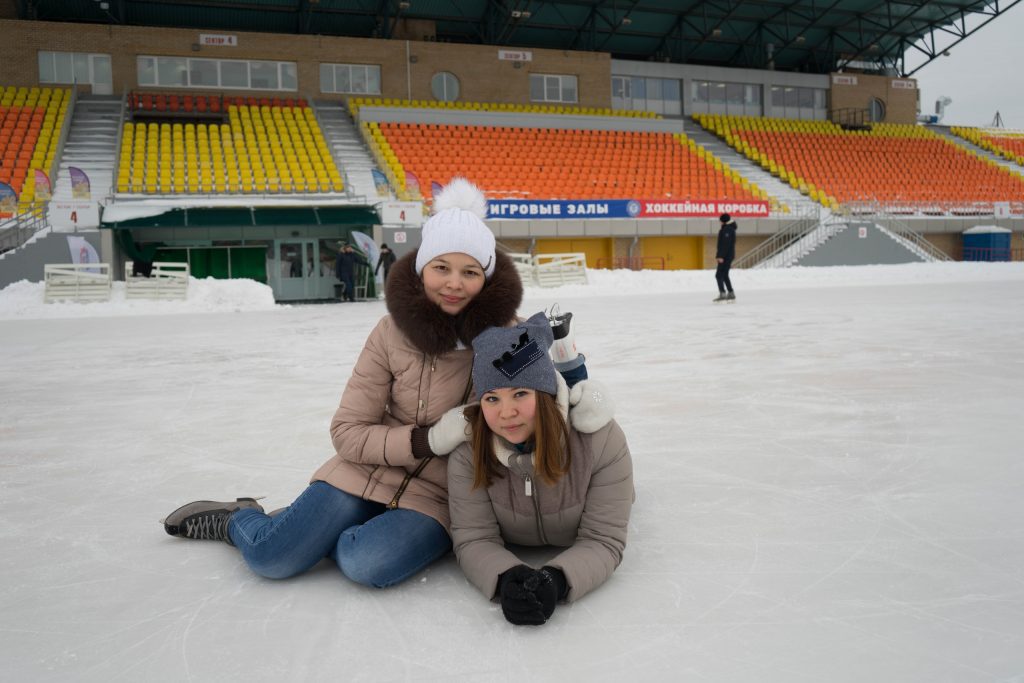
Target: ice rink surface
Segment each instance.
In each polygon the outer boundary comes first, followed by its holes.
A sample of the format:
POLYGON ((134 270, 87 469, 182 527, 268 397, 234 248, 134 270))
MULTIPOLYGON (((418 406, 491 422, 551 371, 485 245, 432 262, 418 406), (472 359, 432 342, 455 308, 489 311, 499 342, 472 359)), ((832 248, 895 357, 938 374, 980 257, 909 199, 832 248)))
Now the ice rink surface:
POLYGON ((511 626, 463 577, 451 555, 407 583, 384 592, 355 586, 326 561, 299 578, 278 582, 259 578, 225 545, 166 536, 157 520, 188 500, 262 494, 268 510, 288 504, 330 453, 329 422, 364 338, 385 310, 383 302, 208 312, 97 309, 87 317, 63 317, 40 305, 37 317, 22 302, 0 325, 0 678, 12 681, 807 681, 1024 681, 1024 357, 1024 270, 1017 264, 981 273, 947 266, 734 274, 740 303, 713 306, 713 281, 707 272, 659 280, 636 274, 609 275, 592 287, 529 291, 523 314, 557 302, 575 314, 578 345, 612 393, 633 454, 637 495, 624 562, 609 583, 537 628, 511 626))

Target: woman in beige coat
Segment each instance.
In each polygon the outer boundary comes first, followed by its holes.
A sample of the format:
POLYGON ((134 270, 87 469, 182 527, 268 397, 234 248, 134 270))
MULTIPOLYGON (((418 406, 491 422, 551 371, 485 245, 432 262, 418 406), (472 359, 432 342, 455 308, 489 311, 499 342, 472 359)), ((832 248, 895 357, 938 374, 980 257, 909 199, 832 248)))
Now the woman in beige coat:
POLYGON ((471 443, 459 445, 450 456, 448 475, 452 533, 456 557, 465 574, 488 598, 499 598, 505 618, 513 624, 543 624, 552 614, 559 600, 575 601, 607 580, 621 561, 634 494, 630 453, 623 433, 605 409, 599 425, 591 423, 586 434, 579 429, 585 410, 592 415, 605 399, 591 387, 589 403, 575 404, 571 421, 567 419, 570 392, 547 356, 553 333, 542 313, 514 327, 489 329, 474 339, 473 383, 481 404, 465 409, 472 428, 471 443), (505 544, 565 548, 539 570, 528 567, 505 544))
POLYGON ((452 409, 466 402, 471 392, 472 339, 489 326, 512 324, 522 296, 522 285, 512 260, 495 250, 494 236, 483 222, 487 210, 483 195, 467 181, 458 178, 436 197, 435 214, 424 224, 421 248, 396 262, 386 284, 387 314, 368 336, 330 427, 336 455, 318 469, 307 489, 288 507, 272 516, 265 514, 255 499, 245 498, 229 503, 202 500, 179 508, 164 520, 166 533, 187 538, 222 540, 238 548, 253 571, 270 578, 285 578, 304 572, 325 557, 331 557, 347 577, 364 585, 383 587, 402 582, 445 554, 451 548, 446 483, 447 455, 465 437, 463 416, 452 409), (456 428, 431 429, 440 422, 456 428))

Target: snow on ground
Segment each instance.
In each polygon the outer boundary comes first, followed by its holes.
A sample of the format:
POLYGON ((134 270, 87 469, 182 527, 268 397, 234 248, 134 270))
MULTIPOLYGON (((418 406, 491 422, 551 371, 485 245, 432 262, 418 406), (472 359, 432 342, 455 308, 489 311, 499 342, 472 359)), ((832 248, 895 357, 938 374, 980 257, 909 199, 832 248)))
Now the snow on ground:
POLYGON ((1024 679, 1024 470, 1018 426, 1024 403, 1024 364, 1018 346, 1024 332, 1024 267, 1020 264, 937 264, 734 272, 740 303, 713 305, 712 273, 593 273, 591 286, 528 291, 524 314, 557 302, 572 312, 592 374, 610 386, 633 453, 637 494, 624 563, 607 584, 538 628, 513 628, 463 577, 451 555, 400 587, 380 592, 352 585, 326 562, 302 577, 280 582, 257 578, 226 545, 169 538, 157 521, 177 506, 193 499, 265 494, 268 509, 288 504, 330 452, 328 425, 363 340, 384 311, 383 301, 327 306, 267 306, 253 283, 192 282, 196 301, 44 305, 25 282, 0 290, 0 663, 6 679, 23 681, 598 680, 825 681, 999 681, 1024 679))

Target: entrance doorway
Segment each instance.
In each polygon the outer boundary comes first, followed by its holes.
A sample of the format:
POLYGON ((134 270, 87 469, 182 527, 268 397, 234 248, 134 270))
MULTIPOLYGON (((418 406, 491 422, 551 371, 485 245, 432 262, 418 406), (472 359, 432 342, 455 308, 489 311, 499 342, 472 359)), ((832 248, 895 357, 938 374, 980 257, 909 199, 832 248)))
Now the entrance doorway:
POLYGON ((319 298, 320 285, 319 262, 319 251, 317 241, 312 239, 290 239, 288 240, 274 240, 273 260, 268 266, 268 278, 278 301, 293 301, 319 298))

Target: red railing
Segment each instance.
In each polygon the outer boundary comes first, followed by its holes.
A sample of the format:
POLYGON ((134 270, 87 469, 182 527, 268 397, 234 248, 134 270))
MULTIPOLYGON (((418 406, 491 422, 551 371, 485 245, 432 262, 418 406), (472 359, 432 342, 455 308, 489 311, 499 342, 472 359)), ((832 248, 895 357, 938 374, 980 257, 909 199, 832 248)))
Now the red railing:
POLYGON ((642 270, 648 269, 653 270, 665 270, 665 257, 618 257, 610 258, 602 257, 597 260, 595 268, 600 269, 619 269, 642 270))

